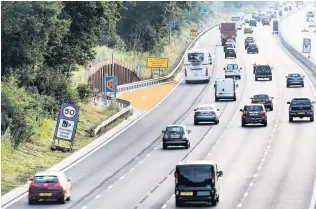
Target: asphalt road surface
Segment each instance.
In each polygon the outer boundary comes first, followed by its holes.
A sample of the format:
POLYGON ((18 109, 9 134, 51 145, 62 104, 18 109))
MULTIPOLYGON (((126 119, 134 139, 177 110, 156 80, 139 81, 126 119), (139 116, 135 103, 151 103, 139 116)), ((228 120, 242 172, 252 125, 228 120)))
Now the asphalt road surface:
MULTIPOLYGON (((303 38, 308 38, 312 39, 311 42, 312 43, 310 56, 313 61, 316 62, 316 33, 314 33, 314 29, 316 32, 316 28, 311 27, 309 28, 311 32, 312 33, 305 32, 301 32, 303 28, 308 28, 308 24, 306 20, 306 14, 309 9, 312 8, 312 11, 316 12, 316 6, 315 8, 314 4, 310 4, 310 6, 305 8, 298 11, 281 22, 280 26, 282 27, 283 34, 287 39, 295 48, 301 52, 303 43, 303 38)), ((315 20, 316 22, 316 17, 315 20)))
POLYGON ((302 72, 301 68, 279 47, 270 27, 259 24, 253 35, 259 46, 259 54, 246 54, 243 43, 245 37, 242 31, 238 31, 237 50, 237 59, 225 59, 222 46, 218 46, 220 38, 218 29, 212 30, 202 37, 196 47, 209 50, 216 55, 215 65, 212 74, 212 81, 208 84, 194 84, 186 85, 183 81, 165 101, 156 109, 108 144, 66 172, 72 179, 73 185, 72 200, 65 205, 55 204, 43 204, 28 206, 26 197, 12 205, 9 209, 36 208, 58 208, 101 209, 134 209, 139 208, 146 209, 175 208, 173 193, 174 189, 173 169, 178 162, 184 159, 192 160, 201 159, 208 159, 217 161, 219 168, 225 173, 221 179, 220 202, 215 208, 228 209, 238 208, 253 209, 304 209, 309 207, 313 190, 316 167, 316 138, 315 123, 299 120, 294 123, 288 123, 288 106, 286 102, 297 96, 307 96, 316 99, 315 90, 307 80, 304 88, 286 88, 285 77, 289 72, 302 72), (200 103, 215 103, 213 83, 215 78, 224 76, 223 68, 227 64, 236 62, 243 68, 242 76, 237 93, 237 101, 225 102, 216 102, 216 106, 220 109, 220 124, 193 126, 193 108, 200 103), (257 93, 267 93, 274 97, 274 111, 268 113, 268 127, 257 126, 242 128, 240 108, 244 105, 250 103, 250 97, 257 93), (165 126, 174 123, 185 124, 191 131, 191 146, 190 150, 180 149, 162 150, 161 133, 165 126), (255 62, 259 64, 270 63, 273 67, 273 81, 255 81, 251 66, 255 62))

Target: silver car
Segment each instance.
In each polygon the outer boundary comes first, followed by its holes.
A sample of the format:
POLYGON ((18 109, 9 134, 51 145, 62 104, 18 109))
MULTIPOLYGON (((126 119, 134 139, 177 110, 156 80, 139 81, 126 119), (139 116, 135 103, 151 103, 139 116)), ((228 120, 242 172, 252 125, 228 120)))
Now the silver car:
POLYGON ((206 105, 198 105, 197 108, 194 109, 195 112, 194 117, 194 125, 198 125, 201 122, 213 122, 216 124, 220 123, 219 122, 219 117, 218 113, 219 109, 217 109, 214 105, 208 104, 204 104, 206 105))

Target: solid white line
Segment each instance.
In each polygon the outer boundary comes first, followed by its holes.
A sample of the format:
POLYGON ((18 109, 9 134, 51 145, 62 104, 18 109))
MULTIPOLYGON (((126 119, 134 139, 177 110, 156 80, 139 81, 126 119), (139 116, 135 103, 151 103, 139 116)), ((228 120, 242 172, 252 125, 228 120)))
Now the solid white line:
POLYGON ((316 176, 315 174, 314 187, 312 195, 311 202, 309 208, 310 209, 315 209, 316 205, 316 176))
POLYGON ((119 178, 120 180, 124 178, 126 176, 122 176, 119 178))
POLYGON ((167 207, 167 205, 163 205, 162 208, 163 209, 167 207))
POLYGON ((136 168, 134 167, 133 167, 129 170, 132 171, 136 168))
POLYGON ((87 206, 84 206, 80 209, 84 209, 88 207, 87 206))
POLYGON ((112 185, 111 185, 107 188, 110 189, 114 186, 112 185))
POLYGON ((101 195, 98 195, 94 198, 97 199, 101 197, 101 195))

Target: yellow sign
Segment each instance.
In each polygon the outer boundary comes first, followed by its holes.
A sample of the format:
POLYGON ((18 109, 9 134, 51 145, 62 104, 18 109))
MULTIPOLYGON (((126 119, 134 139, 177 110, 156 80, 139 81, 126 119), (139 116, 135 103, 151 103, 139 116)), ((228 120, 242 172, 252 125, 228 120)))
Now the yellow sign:
POLYGON ((199 29, 198 25, 192 25, 190 31, 193 32, 198 32, 198 27, 199 29))
POLYGON ((196 32, 191 32, 191 36, 195 37, 196 36, 199 34, 196 32))
POLYGON ((148 57, 147 62, 147 67, 150 68, 168 68, 168 58, 160 58, 148 57))

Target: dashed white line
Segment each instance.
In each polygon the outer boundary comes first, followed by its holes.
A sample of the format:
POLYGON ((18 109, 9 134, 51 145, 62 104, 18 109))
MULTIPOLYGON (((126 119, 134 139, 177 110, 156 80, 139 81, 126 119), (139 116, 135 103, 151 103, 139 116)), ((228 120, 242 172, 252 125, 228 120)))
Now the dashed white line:
POLYGON ((138 163, 140 164, 144 161, 140 161, 138 163))
POLYGON ((163 205, 162 208, 163 209, 167 207, 167 205, 163 205))
POLYGON ((237 207, 240 208, 242 207, 242 204, 238 204, 237 207))
POLYGON ((119 178, 120 180, 124 178, 126 176, 122 176, 119 178))
POLYGON ((97 199, 101 197, 101 195, 98 195, 94 198, 97 199))
POLYGON ((112 185, 111 185, 107 187, 109 188, 107 189, 110 189, 114 186, 112 185))
POLYGON ((151 155, 151 153, 150 153, 146 155, 147 157, 151 155))
POLYGON ((245 194, 244 192, 244 197, 247 197, 248 195, 247 191, 245 194))
POLYGON ((132 171, 136 168, 134 167, 133 167, 129 170, 132 171))
POLYGON ((80 209, 86 209, 87 207, 88 206, 84 206, 80 209))

